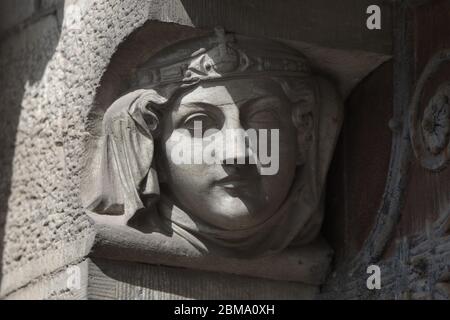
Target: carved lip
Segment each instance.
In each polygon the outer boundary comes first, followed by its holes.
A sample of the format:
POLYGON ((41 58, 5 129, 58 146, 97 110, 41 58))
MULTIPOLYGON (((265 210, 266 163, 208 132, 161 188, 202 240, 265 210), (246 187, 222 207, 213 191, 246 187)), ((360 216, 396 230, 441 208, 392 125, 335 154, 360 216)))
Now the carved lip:
POLYGON ((236 188, 247 187, 255 183, 255 179, 252 177, 237 175, 231 175, 226 177, 215 182, 214 184, 218 186, 221 186, 225 188, 236 188))

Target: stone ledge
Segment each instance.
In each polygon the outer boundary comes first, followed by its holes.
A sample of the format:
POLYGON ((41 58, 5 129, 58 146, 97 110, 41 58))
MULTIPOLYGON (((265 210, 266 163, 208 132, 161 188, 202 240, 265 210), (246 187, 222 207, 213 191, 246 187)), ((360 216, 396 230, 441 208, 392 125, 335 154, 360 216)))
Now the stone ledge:
POLYGON ((273 256, 255 259, 248 259, 226 258, 221 256, 205 255, 196 250, 192 245, 185 240, 175 235, 168 237, 158 233, 145 234, 129 227, 104 225, 95 225, 96 233, 95 239, 91 250, 90 257, 124 261, 185 268, 254 277, 275 280, 299 282, 316 286, 322 284, 326 276, 332 256, 332 250, 321 240, 302 248, 291 247, 279 254, 273 256))
POLYGON ((41 300, 45 299, 50 300, 85 300, 87 297, 87 284, 88 276, 87 272, 88 268, 88 263, 86 260, 82 262, 71 266, 72 267, 77 267, 80 272, 80 287, 69 288, 67 285, 69 278, 72 275, 65 268, 56 273, 45 276, 16 291, 5 297, 8 300, 41 300))
POLYGON ((87 292, 88 299, 109 300, 113 299, 128 300, 199 299, 299 299, 313 299, 318 291, 318 287, 294 282, 259 279, 249 277, 198 271, 181 268, 147 265, 137 263, 123 262, 101 259, 93 259, 88 261, 89 276, 87 292))

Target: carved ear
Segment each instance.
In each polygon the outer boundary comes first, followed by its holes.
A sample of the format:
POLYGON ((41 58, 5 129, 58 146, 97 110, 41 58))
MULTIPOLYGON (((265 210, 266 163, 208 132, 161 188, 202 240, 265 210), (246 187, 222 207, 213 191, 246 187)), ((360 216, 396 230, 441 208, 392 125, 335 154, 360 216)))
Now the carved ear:
POLYGON ((316 90, 316 85, 314 81, 306 80, 301 80, 295 79, 291 80, 283 79, 280 83, 288 99, 293 103, 292 108, 292 120, 297 130, 297 144, 298 148, 297 165, 301 165, 306 162, 311 145, 313 141, 315 121, 315 116, 314 112, 316 108, 317 95, 316 90))
POLYGON ((108 223, 126 224, 136 211, 144 207, 143 199, 159 196, 159 186, 156 171, 152 168, 154 148, 154 142, 152 133, 158 125, 157 116, 153 114, 149 105, 160 105, 167 102, 167 98, 152 90, 138 90, 127 94, 114 102, 108 109, 103 118, 103 133, 93 150, 87 178, 87 182, 84 186, 84 202, 87 209, 99 214, 104 214, 116 216, 107 218, 108 223))

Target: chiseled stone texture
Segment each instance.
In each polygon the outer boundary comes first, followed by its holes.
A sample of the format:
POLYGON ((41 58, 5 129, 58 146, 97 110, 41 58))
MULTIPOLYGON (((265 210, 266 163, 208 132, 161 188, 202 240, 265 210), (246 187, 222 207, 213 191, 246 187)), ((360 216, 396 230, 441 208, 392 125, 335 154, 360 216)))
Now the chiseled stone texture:
POLYGON ((89 222, 85 216, 79 198, 80 160, 83 153, 84 121, 95 94, 95 89, 113 53, 126 36, 147 20, 150 1, 145 3, 138 0, 109 0, 105 1, 67 1, 74 5, 79 3, 82 11, 81 19, 78 24, 72 23, 66 14, 61 26, 57 13, 46 15, 16 33, 9 34, 0 46, 0 64, 2 72, 0 76, 0 127, 2 131, 0 165, 1 186, 0 195, 1 236, 4 243, 1 254, 2 275, 0 296, 6 296, 28 285, 36 278, 51 274, 57 270, 86 256, 85 248, 91 234, 89 222))
POLYGON ((82 300, 87 299, 88 275, 88 263, 87 260, 74 265, 66 266, 60 270, 56 270, 51 274, 44 277, 37 278, 21 290, 16 291, 7 296, 8 300, 41 299, 48 299, 82 300))
POLYGON ((136 263, 120 262, 101 259, 88 260, 89 280, 87 291, 87 298, 94 299, 109 300, 113 299, 128 300, 203 299, 258 299, 312 299, 317 293, 318 287, 295 282, 279 281, 227 274, 151 265, 136 263))

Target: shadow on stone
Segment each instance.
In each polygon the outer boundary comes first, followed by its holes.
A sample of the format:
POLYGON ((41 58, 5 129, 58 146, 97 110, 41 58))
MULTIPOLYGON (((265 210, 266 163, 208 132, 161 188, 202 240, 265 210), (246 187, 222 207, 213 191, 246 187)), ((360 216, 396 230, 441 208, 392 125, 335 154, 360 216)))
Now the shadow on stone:
MULTIPOLYGON (((44 75, 45 70, 57 47, 61 30, 62 18, 62 13, 64 6, 64 1, 53 1, 52 6, 45 5, 40 1, 34 1, 31 5, 32 12, 25 19, 6 29, 0 31, 0 67, 2 71, 0 77, 0 128, 2 137, 0 139, 0 276, 0 287, 4 272, 4 261, 6 237, 5 231, 7 222, 13 180, 13 174, 21 175, 20 169, 14 169, 14 162, 21 115, 26 89, 40 82, 44 75), (52 31, 57 34, 47 37, 42 37, 42 28, 52 26, 52 31)), ((14 16, 19 13, 10 11, 23 11, 20 3, 7 1, 0 3, 0 13, 14 16)), ((14 252, 14 259, 20 259, 20 252, 14 252)), ((34 108, 39 106, 30 106, 34 108)))

